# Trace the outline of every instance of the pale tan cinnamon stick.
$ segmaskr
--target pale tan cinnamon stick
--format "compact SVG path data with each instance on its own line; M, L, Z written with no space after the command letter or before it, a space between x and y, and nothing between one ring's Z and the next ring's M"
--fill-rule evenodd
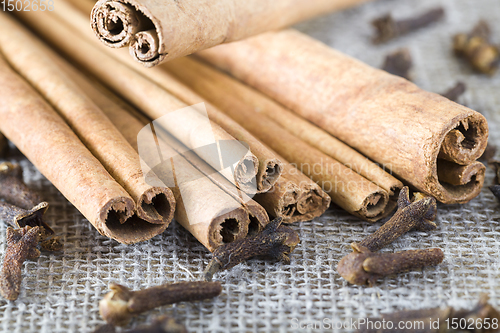
M0 129L16 146L60 191L96 228L101 234L127 244L147 240L164 231L169 224L151 224L134 215L135 203L128 193L112 178L102 165L88 150L63 120L31 86L15 73L0 55L0 115Z
M83 94L52 60L53 52L33 36L11 17L1 13L0 28L0 48L6 58L15 69L22 75L48 100L71 127L89 149L101 162L108 171L124 188L132 197L136 203L137 216L151 223L169 224L174 215L175 201L173 194L168 188L154 187L145 183L140 166L139 156L115 127L96 105Z
M331 199L317 184L289 163L284 158L279 157L284 164L282 176L269 192L255 195L255 200L261 204L273 217L283 217L283 223L291 223L301 221L307 221L320 216L327 210L330 205Z
M221 103L229 95L236 97L246 104L261 113L266 115L278 123L290 132L312 146L340 162L387 191L393 201L397 201L399 191L403 186L402 182L398 180L361 154L321 129L305 120L261 93L222 73L212 68L208 67L193 59L185 57L160 65L165 69L179 77L186 76L190 72L194 73L199 71L200 75L197 79L197 85L203 85L204 96L210 100L218 100L213 103Z
M207 176L194 167L184 158L170 150L169 156L177 155L175 159L175 171L184 173L176 178L182 180L177 182L177 188L172 189L179 204L176 210L175 219L198 239L210 251L227 242L245 237L247 233L259 232L269 221L264 209L249 198L243 208L235 197L231 198L226 192L213 183L206 181ZM59 58L57 62L64 71L69 74L81 90L102 109L112 122L129 141L132 146L138 149L137 136L149 122L149 120L140 120L136 118L126 110L126 103L117 104L119 100L97 82L91 81ZM166 173L158 172L156 174L160 180L167 179ZM222 181L227 182L227 187L237 189L223 177L219 175ZM156 147L152 147L152 153L156 153ZM207 164L194 154L199 160L210 168ZM169 149L165 145L162 149ZM166 139L163 134L161 139Z
M108 48L104 48L108 55L112 56L117 59L130 66L187 104L192 105L205 102L206 111L211 121L216 123L232 136L238 140L245 142L250 148L251 152L256 156L259 162L256 178L257 186L257 193L267 192L280 176L282 167L280 162L273 153L256 139L240 125L208 103L190 89L168 74L163 71L156 69L147 69L135 62L124 52L117 52ZM88 29L88 19L70 5L63 1L54 14L68 25L72 27L79 32L82 36L95 43L99 43Z
M165 60L169 60L220 44L238 40L267 31L274 30L333 11L356 5L367 0L314 0L310 1L296 0L250 0L246 1L230 0L216 1L202 0L194 2L185 0L172 1L140 0L100 0L95 5L91 14L91 25L98 38L106 45L115 48L129 45L130 53L134 59L149 67L153 66Z
M240 42L221 46L201 52L199 56L261 91L344 142L361 153L390 170L399 178L444 203L465 203L478 195L483 184L482 171L478 170L469 183L462 185L448 184L438 176L438 156L451 160L456 164L465 165L473 163L483 152L487 144L488 130L486 119L477 112L452 102L436 94L425 92L411 83L373 68L340 53L296 31L287 30L279 32L268 33Z
M263 145L242 127L217 109L209 103L205 103L209 117L236 138L249 144L251 151L259 158L259 171L257 175L257 183L260 194L255 197L256 201L263 205L269 213L275 217L284 217L286 223L309 220L315 217L322 215L329 206L330 198L321 189L318 185L291 166L285 166L285 170L293 170L288 175L284 174L278 179L280 173L277 167L279 162L276 162L276 155ZM126 53L113 51L109 49L107 53L131 66L138 71L175 95L186 103L193 104L204 101L203 99L170 75L158 69L146 69L131 60ZM57 16L67 24L76 29L81 35L95 41L94 37L87 28L87 22L80 12L63 2L58 7ZM266 183L270 185L275 184L269 192L269 186L265 186ZM279 157L278 161L283 159Z
M249 106L231 94L226 95L222 89L216 92L210 89L210 84L203 79L209 70L206 66L184 66L176 73L181 80L217 106L224 112L278 153L319 184L322 189L331 196L332 201L351 213L371 221L375 221L385 215L388 202L388 193L380 187L369 181L337 161L302 141L263 114L256 112L253 106Z
M213 123L206 127L207 119L192 108L185 109L187 105L135 71L111 58L56 19L47 12L15 12L17 16L22 19L24 23L33 28L60 51L97 77L109 87L153 119L157 119L169 113L176 118L164 124L167 130L190 149L206 146L223 140L231 141L235 139L219 126ZM234 165L234 172L229 168L225 168L221 172L225 177L247 193L256 193L255 179L258 169L258 159L250 151ZM220 161L218 156L202 150L197 150L201 157L210 165L216 169L220 168ZM171 113L183 109L182 112ZM201 128L205 132L200 132Z

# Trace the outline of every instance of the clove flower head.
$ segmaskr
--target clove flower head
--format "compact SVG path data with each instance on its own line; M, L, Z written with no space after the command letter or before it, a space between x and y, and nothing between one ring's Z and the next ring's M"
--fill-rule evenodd
M254 236L234 241L219 247L213 252L213 257L204 272L206 281L211 281L216 271L229 269L241 263L254 256L265 256L280 260L286 264L290 263L289 255L294 249L300 241L298 233L288 226L281 225L283 219L280 216L269 223L262 232Z

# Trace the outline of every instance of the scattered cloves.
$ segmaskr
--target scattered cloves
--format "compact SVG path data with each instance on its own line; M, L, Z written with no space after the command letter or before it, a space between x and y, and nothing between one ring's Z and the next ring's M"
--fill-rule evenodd
M0 202L0 219L5 221L13 227L18 229L26 226L35 227L40 227L40 238L42 249L50 251L58 251L62 249L62 245L57 237L53 237L54 232L43 220L43 216L48 207L48 202L42 202L29 210L23 209L5 202Z
M453 37L453 47L454 51L457 56L464 56L475 69L483 73L491 75L495 73L500 63L500 49L490 43L490 36L491 34L489 26L485 21L481 20L473 29L470 33L462 33L458 34Z
M132 317L160 306L185 301L193 301L202 300L218 296L222 290L220 282L210 282L198 281L196 282L185 282L163 285L137 291L132 291L126 287L118 284L110 284L111 291L100 301L99 306L101 317L107 322L116 326L124 326L130 321Z
M376 280L382 277L407 271L427 266L433 266L442 262L444 255L441 249L436 248L421 250L412 250L393 253L374 253L365 247L352 243L353 252L342 258L338 265L338 271L340 275L350 283L358 285L368 285L373 286Z
M403 48L395 51L387 55L383 64L382 69L388 72L388 73L402 77L408 80L411 80L410 70L413 66L411 54L407 48Z
M213 252L213 257L204 272L205 280L211 281L214 274L220 270L229 269L241 263L254 256L268 256L280 260L286 264L290 263L289 255L300 241L298 233L289 227L281 225L283 219L280 216L269 223L262 232L256 235L222 245Z
M409 198L409 189L406 185L400 192L398 200L398 209L394 215L374 233L368 236L356 245L360 247L364 247L373 252L377 251L401 236L403 234L413 229L421 231L429 231L435 229L437 225L433 222L437 214L437 207L436 200L432 197L426 196L419 192L415 193L412 202Z
M372 39L375 44L383 43L429 25L440 20L444 15L444 9L440 7L430 10L416 17L402 20L394 20L391 14L385 15L372 21L372 24L376 30L376 36Z
M17 164L13 164L9 162L0 163L0 198L4 199L7 202L19 207L27 210L36 205L42 201L41 197L34 191L29 188L23 181L23 172L21 166Z
M447 98L452 101L457 102L458 98L466 91L466 85L462 82L459 81L451 88L445 92L441 94L443 97Z
M183 325L177 322L173 317L164 316L157 319L149 326L125 331L125 333L187 333L186 327Z
M7 247L4 258L4 261L0 277L0 294L8 300L16 300L19 296L22 278L21 269L23 262L27 259L34 259L39 257L40 253L37 247L39 241L40 227L34 227L26 226L20 229L7 228L7 235L6 239L7 243Z
M456 332L453 326L457 326L465 329L462 331L482 333L498 332L498 325L500 318L499 312L488 303L488 296L483 294L478 303L472 310L456 310L452 307L438 308L430 308L415 310L398 311L393 313L385 314L378 318L368 318L359 320L358 325L358 333L380 333L399 332L408 331L403 329L397 330L399 323L405 324L405 327L412 327L412 331L417 332L433 333ZM457 325L452 325L452 323L460 323Z

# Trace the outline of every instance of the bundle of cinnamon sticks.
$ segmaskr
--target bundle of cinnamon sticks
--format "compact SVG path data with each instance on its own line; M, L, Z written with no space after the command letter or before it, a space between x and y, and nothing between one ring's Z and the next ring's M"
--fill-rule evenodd
M189 2L173 5L143 0L85 0L73 2L61 1L53 12L17 12L0 15L1 90L0 97L1 132L14 143L101 233L126 244L146 240L165 230L173 217L212 252L219 246L261 231L272 217L283 217L286 223L313 219L323 214L332 202L361 219L376 222L394 211L403 182L446 203L465 203L477 196L483 185L485 168L478 160L487 145L488 129L485 118L478 113L435 94L425 92L409 82L363 64L293 30L266 33L238 42L217 46L190 57L172 59L214 46L285 26L316 15L355 4L361 0L267 1L204 3L193 9ZM225 150L239 157L229 162L223 160ZM112 48L129 46L132 57L125 51ZM192 28L195 17L203 26ZM276 20L276 12L287 13ZM94 32L89 27L89 14Z

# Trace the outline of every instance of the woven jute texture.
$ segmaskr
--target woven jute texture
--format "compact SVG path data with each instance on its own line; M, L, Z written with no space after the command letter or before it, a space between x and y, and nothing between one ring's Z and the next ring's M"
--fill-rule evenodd
M382 223L369 224L349 215L333 206L325 215L312 221L292 225L300 235L301 242L291 256L291 265L254 259L215 276L223 285L222 294L214 300L166 306L137 317L129 327L143 325L161 314L171 315L186 325L189 332L345 332L353 329L329 329L342 323L398 310L446 306L470 309L477 301L481 293L486 292L494 306L500 306L500 204L485 186L479 197L464 205L438 205L437 230L427 233L412 231L385 248L384 252L439 247L445 252L445 259L441 265L385 278L371 288L350 285L335 272L338 261L351 251L349 244L375 231ZM101 236L90 224L24 157L15 155L9 160L20 162L25 171L25 179L29 186L39 191L50 204L47 220L64 242L64 250L56 253L43 252L39 259L23 264L23 279L21 296L14 303L0 299L0 331L5 332L90 332L105 322L99 317L98 302L108 290L108 283L115 282L137 289L173 282L197 280L211 257L210 253L179 225L173 222L166 232L144 243L126 246ZM500 2L496 0L380 0L298 25L298 29L337 49L376 67L381 67L385 54L400 47L408 47L414 59L413 81L422 88L434 92L443 92L461 79L469 88L459 101L484 114L489 121L491 142L500 147L500 74L490 77L474 73L466 63L455 58L451 51L451 36L455 33L469 30L482 17L491 23L495 41L500 44ZM371 42L372 30L369 21L382 14L392 11L396 17L407 17L441 4L446 10L445 19L437 24L386 44L374 47ZM6 225L0 222L0 253L4 254ZM487 169L486 186L494 182L494 172Z

